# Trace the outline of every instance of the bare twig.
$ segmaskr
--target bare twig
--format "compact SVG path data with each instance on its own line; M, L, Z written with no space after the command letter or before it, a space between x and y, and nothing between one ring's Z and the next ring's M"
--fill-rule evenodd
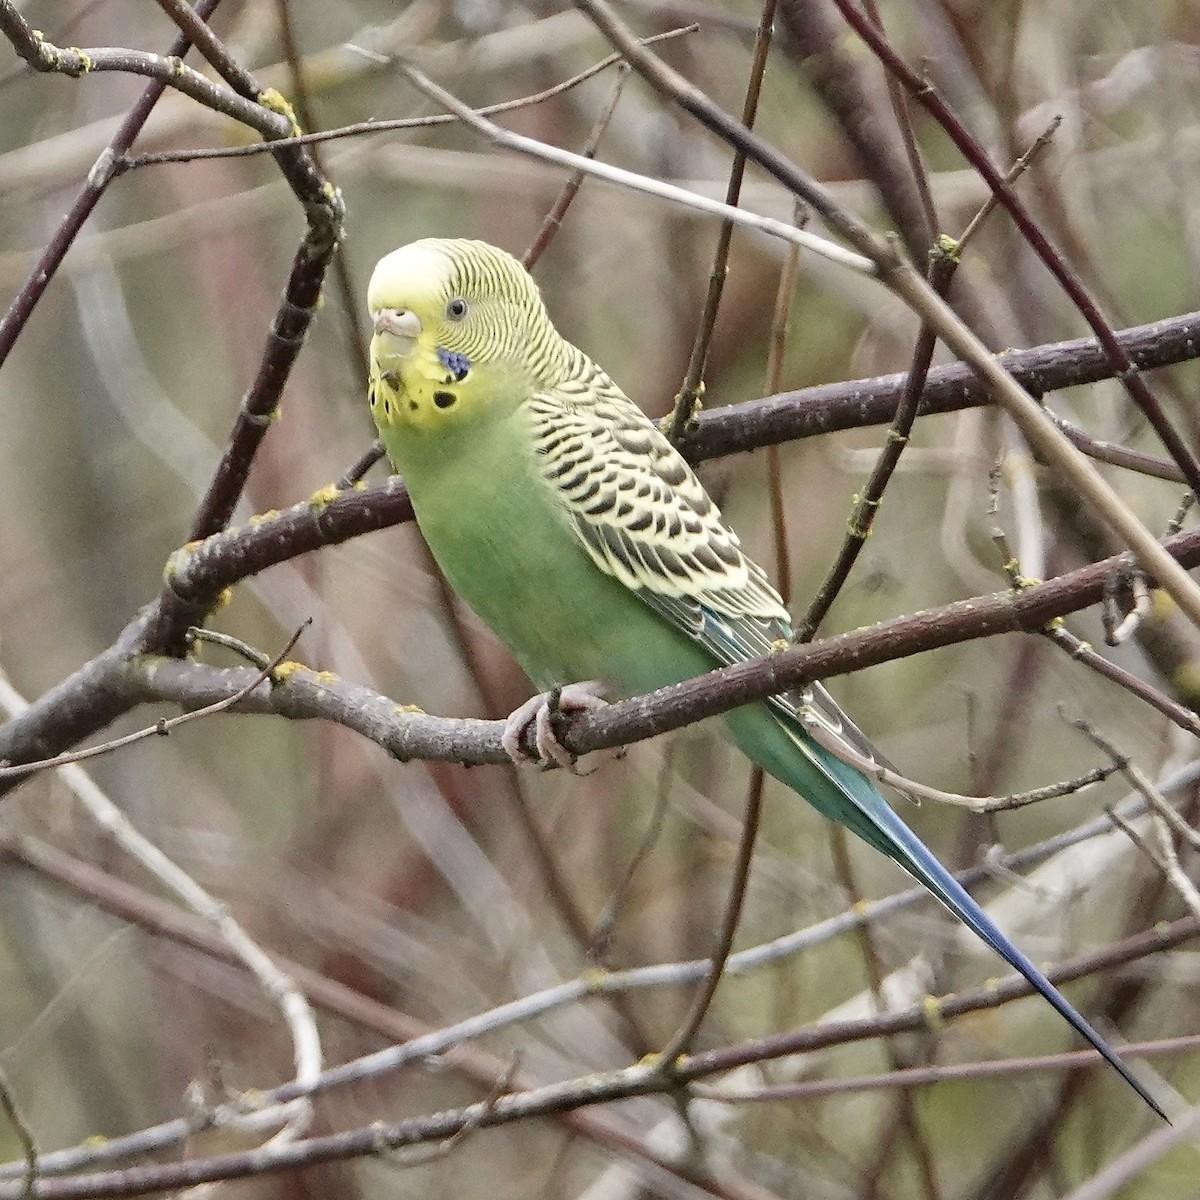
M452 113L416 117L365 121L326 130L293 135L270 145L255 144L240 146L176 150L133 156L125 155L120 165L123 171L165 164L232 158L251 157L271 152L281 146L308 146L353 137L456 124L460 118ZM524 97L483 106L475 111L481 116L492 116L539 105L574 88L622 61L621 55L612 54L592 66L550 87ZM643 40L647 45L694 33L700 27L693 24L662 32ZM360 46L351 45L347 48L384 66L395 61L393 56L382 55Z
M128 151L167 87L167 79L154 79L147 86L96 163L25 283L11 303L0 324L0 366L5 362L16 340L73 242L113 178L112 172L105 166ZM29 29L10 0L0 3L0 31L18 47L24 46L26 62L38 56L39 48ZM186 36L179 36L169 49L168 59L181 60L191 44ZM195 13L203 22L216 8L219 0L198 0Z
M1200 719L1193 711L1144 680L1102 656L1091 646L1065 628L1061 620L1055 618L1039 631L1072 658L1113 682L1166 716L1185 731L1200 737ZM1036 583L1023 574L1018 560L1010 549L1007 537L999 526L992 526L992 538L999 551L1002 567L1014 591L1021 591ZM1116 570L1104 581L1104 600L1108 599L1111 582L1119 576L1121 565L1128 565L1121 556ZM994 520L998 505L998 493L993 489L990 512ZM1149 594L1142 580L1142 590Z
M568 167L606 182L636 191L800 245L849 269L868 275L875 274L875 267L869 258L845 249L828 239L815 236L784 222L736 208L660 180L587 158L509 131L483 118L410 63L400 62L400 68L413 86L452 112L464 123L498 145L529 156Z
M1113 557L1028 588L958 601L711 672L704 676L567 719L560 740L577 756L651 737L809 682L933 649L1006 632L1039 633L1048 622L1098 602L1117 559ZM503 723L439 718L397 707L396 702L363 686L319 676L300 667L265 694L258 688L241 699L242 712L270 712L295 719L319 717L353 728L402 760L416 757L455 762L509 762L500 742ZM38 699L25 716L0 727L0 753L17 762L23 750L62 730L62 704L81 704L99 676L113 682L102 698L122 711L135 704L164 699L194 707L243 689L251 673L233 668L219 670L190 662L129 659L123 640L109 655ZM365 517L377 522L378 512L356 509L373 490L340 494L317 517L305 505L247 529L248 545L219 538L178 569L176 586L223 587L243 574L250 554L273 558L281 552L276 522L302 521L316 544L329 544L351 535L345 530ZM1200 531L1193 530L1168 540L1165 547L1187 564L1200 564ZM91 718L91 707L71 716L68 733L77 736ZM378 491L386 496L399 483L389 480Z
M706 411L697 416L697 427L685 440L683 448L693 460L757 449L791 439L892 422L908 381L908 372L849 383L827 384ZM1025 350L1009 351L997 357L1018 384L1035 394L1111 378L1111 370L1097 341L1078 339ZM1193 358L1200 347L1200 312L1124 331L1119 335L1128 352L1144 370ZM920 410L923 416L990 404L988 390L965 363L933 368L927 377ZM1162 460L1130 451L1128 457L1111 458L1118 465L1181 482L1177 468L1167 462L1169 473L1159 474Z
M810 736L824 748L862 773L915 800L928 800L964 808L978 814L1013 810L1078 792L1108 779L1120 769L1119 763L1095 767L1081 776L1026 791L996 797L964 795L941 790L908 778L868 757L853 750L834 738L818 722L814 721L805 727Z
M0 1107L12 1127L25 1158L25 1168L20 1195L22 1199L33 1196L39 1172L37 1145L32 1132L22 1113L10 1083L4 1070L0 1067Z
M156 0L160 8L179 27L180 31L223 79L240 95L250 100L259 101L262 95L262 90L254 77L241 66L213 33L203 16L181 0Z
M865 16L850 0L833 0L843 17L910 94L928 110L975 169L983 176L1000 204L1005 208L1035 253L1054 276L1106 350L1118 378L1152 425L1193 491L1200 493L1200 462L1167 419L1159 403L1120 346L1111 328L1073 270L1046 236L1012 188L962 122L926 80L909 68L878 25ZM1192 612L1195 621L1200 613Z
M877 235L834 201L831 195L773 147L734 120L703 93L638 42L606 0L575 0L576 5L587 14L649 83L801 196L874 267L872 273L911 308L957 356L970 364L997 402L1016 423L1033 451L1043 457L1096 512L1098 518L1120 536L1194 624L1200 627L1200 586L1162 550L1150 532L1080 451L1062 436L1042 408L1007 372L981 341L900 254L894 243ZM495 139L526 152L534 152L508 139ZM776 230L765 230L787 240L800 240ZM1107 350L1108 336L1097 333ZM847 0L836 0L840 8L847 7ZM1000 185L1012 194L1001 178Z
M1110 808L1107 813L1113 821L1161 870L1192 913L1200 918L1200 892L1184 870L1171 837L1171 830L1180 831L1194 848L1200 847L1200 836L1185 823L1141 769L1127 756L1122 755L1089 723L1080 720L1073 722L1089 739L1119 761L1122 773L1139 794L1146 798L1151 822L1158 844L1157 852L1131 824Z
M1145 680L1105 658L1090 645L1070 632L1061 623L1053 622L1044 631L1047 637L1073 658L1116 684L1165 715L1176 725L1195 736L1200 737L1200 720L1194 712Z
M532 270L559 228L584 179L583 174L577 171L568 180L543 220L542 224L521 259L527 270ZM582 151L584 157L590 159L594 158L605 132L613 117L626 81L630 72L626 64L620 63L618 74L608 102L596 120Z
M734 1090L708 1085L695 1085L695 1097L733 1104L811 1100L833 1096L895 1090L901 1088L924 1087L955 1081L1022 1078L1038 1072L1057 1072L1094 1068L1097 1064L1094 1051L1084 1050L1038 1056L972 1063L956 1063L924 1067L899 1068L882 1074L840 1079L823 1079ZM1200 1046L1200 1034L1123 1044L1116 1051L1123 1060L1148 1059L1188 1054Z
M937 1200L941 1193L927 1139L921 1127L911 1090L904 1088L901 1093L893 1127L898 1130L902 1127L913 1148L922 1177L923 1193L932 1200ZM875 932L870 926L864 925L856 930L858 944L865 968L871 1005L876 1012L884 1012L888 1007L885 985L885 973L877 948ZM865 899L858 885L850 858L847 829L839 823L829 822L828 833L836 877L849 901L856 907L864 903ZM886 1039L884 1047L893 1072L901 1071L906 1064L896 1039ZM889 1156L882 1149L876 1156L871 1178L875 1178Z
M343 206L339 193L320 175L304 148L274 147L274 159L305 212L308 229L295 256L283 303L271 328L257 378L247 392L224 453L191 525L191 541L222 530L235 510L258 447L273 418L280 393L301 348L319 298L324 272L341 238ZM101 70L142 74L250 127L270 142L295 132L295 118L281 97L269 96L224 53L195 10L172 3L171 12L206 45L207 50L248 96L214 83L179 60L133 50L101 48L88 51L53 46L26 23L9 0L0 0L0 28L23 58L37 70L76 76ZM145 648L178 652L184 628L201 622L205 614L184 612L168 589L163 589L151 620L145 624ZM93 168L94 183L105 182L121 169L121 160L109 153Z
M724 973L741 917L761 816L764 776L763 770L755 765L752 771L742 823L742 830L736 862L730 883L720 931L703 981L683 1021L661 1054L661 1064L668 1077L673 1074L678 1061L689 1049L711 1004Z
M211 716L231 708L249 695L281 664L311 621L310 617L291 637L283 648L246 685L230 696L171 718L162 718L153 725L95 746L45 759L17 765L0 764L0 779L22 777L26 775L83 761L113 752L151 737L166 736L173 730L190 721Z
M720 224L706 296L697 327L689 362L671 414L664 429L671 441L678 442L702 403L705 370L709 347L728 271L728 260L734 225L727 219ZM777 0L763 0L753 51L751 66L741 114L742 125L752 129L755 121L772 38ZM740 149L735 151L726 187L725 203L733 208L739 205L746 166L746 155Z
M170 1189L246 1174L252 1161L255 1174L291 1170L326 1162L348 1160L404 1147L443 1141L465 1127L491 1128L557 1114L565 1108L583 1107L652 1094L754 1062L852 1040L925 1030L932 1018L929 1003L863 1020L816 1026L765 1037L731 1047L697 1053L677 1064L673 1076L666 1076L654 1061L611 1072L597 1073L442 1112L260 1148L248 1153L233 1153L57 1180L43 1179L38 1192L49 1200L78 1200L127 1194L130 1178L136 1178L141 1191ZM1098 962L1111 968L1163 950L1197 934L1200 920L1186 918L1093 954L1083 955L1048 972L1053 982L1061 983L1097 969ZM1000 1004L1031 992L1028 982L1017 976L935 1002L939 1021ZM376 1055L327 1071L304 1090L292 1084L264 1094L273 1103L349 1081L358 1072L347 1070L381 1057ZM432 1052L420 1040L385 1052L391 1059ZM19 1193L0 1184L0 1200L17 1200Z
M384 459L386 453L381 442L377 438L368 449L340 476L334 487L339 491L344 491L356 487L375 464Z
M375 486L319 493L309 501L172 555L165 574L168 587L182 606L180 614L206 614L226 586L303 553L413 519L412 506L403 484L394 476ZM1032 614L1034 627L1097 602L1120 556L1040 586L1045 589L1013 599L993 596L982 603L921 612L875 634L855 635L851 642L824 643L811 661L816 676L1026 625L1018 614ZM0 727L0 756L14 763L71 747L147 698L143 676L125 665L145 640L147 617L136 618L114 645L32 703L27 714ZM890 419L906 376L807 389L804 392L702 414L695 446L688 446L694 459ZM302 716L325 715L365 731L400 756L504 761L497 738L492 758L491 740L482 758L478 738L464 737L461 728L427 719L424 733L390 731L391 701L374 710L374 692L359 715L342 706L335 688L317 703L318 688L286 689L272 693L279 706L270 710ZM1004 357L1007 364L1035 390L1103 377L1108 368L1098 346L1086 339L1019 352ZM1190 314L1126 332L1132 352L1146 364L1163 364L1191 358L1200 342L1200 314ZM964 365L939 368L929 375L922 409L938 412L978 403L986 399L978 383ZM1200 564L1200 539L1193 531L1165 542L1190 566ZM198 705L230 694L245 678L202 699L186 689L163 694ZM597 737L592 749L634 740L635 719L610 744ZM581 727L613 719L614 709L581 722ZM759 670L775 673L784 656ZM661 711L667 713L678 703L679 692ZM652 733L667 727L657 723L657 706ZM450 737L434 729L457 729ZM704 692L705 682L688 685Z
M1195 1106L1174 1118L1171 1126L1159 1129L1143 1138L1096 1173L1085 1183L1065 1195L1063 1200L1107 1200L1122 1190L1125 1185L1144 1173L1165 1154L1186 1142L1193 1140L1200 1129L1200 1106Z
M904 391L883 447L865 486L855 497L847 534L838 555L797 627L795 638L799 643L811 640L843 587L869 536L886 488L908 443L924 392L937 340L935 332L928 324L921 325ZM940 297L948 295L964 247L980 227L990 208L986 203L956 240L940 238L930 253L929 284ZM1047 130L1009 171L1009 179L1015 182L1050 138Z
M343 335L343 343L353 376L365 390L369 372L365 318L346 254L337 254L330 265L340 301L338 315ZM317 112L312 98L304 62L297 43L292 0L276 0L275 9L279 31L290 82L289 91L295 98L295 109L300 128L311 131L318 129ZM334 177L319 148L315 147L310 151L318 170L332 181ZM257 82L252 77L246 82L257 89Z
M316 998L360 1022L366 1020L390 1038L404 1043L326 1072L315 1090L376 1076L518 1021L528 1020L591 995L633 988L693 983L702 979L709 965L703 960L601 975L591 972L588 976L485 1013L443 1031L426 1031L400 1019L393 1009L384 1010L310 972L295 968ZM930 902L930 893L920 887L867 904L806 929L732 955L728 965L729 974L755 970L913 904ZM43 1155L41 1165L45 1173L72 1170L176 1146L194 1130L188 1122L176 1121L138 1133ZM1111 833L1111 823L1102 816L1053 839L1006 857L1004 866L1016 869L1042 862L1096 836ZM1088 957L1091 963L1114 965L1130 954L1152 953L1156 939L1163 950L1194 934L1200 923L1189 920L1136 937L1126 944ZM864 1023L841 1021L833 1031L813 1030L818 1045L837 1045L841 1033L861 1038ZM1193 786L1200 773L1200 764L1192 764L1159 785L1163 794ZM60 853L37 851L30 863L64 880ZM1128 819L1146 810L1144 798L1134 794L1117 806ZM228 947L194 937L182 939L218 957L229 958ZM966 887L983 878L989 871L978 867L957 876ZM145 921L139 910L120 905L116 910L127 919ZM23 1164L0 1168L0 1179L21 1176ZM290 1090L263 1097L270 1102L292 1095ZM495 1066L484 1066L484 1072L495 1078ZM115 899L110 893L103 904L111 909ZM168 931L178 925L172 913ZM581 1112L574 1119L587 1119Z
M666 743L657 776L654 802L646 828L626 866L621 878L615 887L596 921L588 956L600 963L605 962L615 926L622 912L634 879L640 868L656 845L661 834L668 807L675 752L678 741L673 738Z
M768 355L764 384L767 395L777 391L781 385L791 310L799 267L799 247L792 246L787 249L780 273L769 336ZM775 562L775 578L778 591L786 607L791 593L791 568L785 506L784 502L781 454L778 446L768 446L767 451L767 470ZM795 224L803 225L803 209L798 203L795 210Z

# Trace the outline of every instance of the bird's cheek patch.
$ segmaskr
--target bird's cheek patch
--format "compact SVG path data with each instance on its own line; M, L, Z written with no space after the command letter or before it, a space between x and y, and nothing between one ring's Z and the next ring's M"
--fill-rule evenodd
M471 367L471 361L467 356L438 346L436 353L438 360L450 373L445 383L457 383L463 381Z

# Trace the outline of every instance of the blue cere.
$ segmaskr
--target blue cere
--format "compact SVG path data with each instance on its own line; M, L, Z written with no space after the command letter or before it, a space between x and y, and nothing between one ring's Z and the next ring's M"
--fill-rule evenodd
M452 374L454 382L460 382L467 374L471 365L470 359L463 354L438 347L436 353L440 362Z

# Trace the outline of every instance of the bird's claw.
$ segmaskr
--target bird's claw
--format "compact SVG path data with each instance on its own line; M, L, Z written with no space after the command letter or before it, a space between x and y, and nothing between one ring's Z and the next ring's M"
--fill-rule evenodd
M556 765L578 775L576 756L559 742L555 724L558 716L593 711L604 706L604 685L596 681L571 684L534 696L509 715L501 739L502 747L516 765L534 762L546 767ZM524 748L524 739L531 726L537 755L530 755Z

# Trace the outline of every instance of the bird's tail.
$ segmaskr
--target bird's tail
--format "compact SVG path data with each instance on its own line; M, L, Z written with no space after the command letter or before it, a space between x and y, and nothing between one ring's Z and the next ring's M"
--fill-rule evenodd
M1020 949L1019 950L890 807L871 781L854 768L812 741L797 721L758 704L731 713L727 719L733 739L750 758L805 798L824 815L843 824L891 858L924 886L1024 978L1121 1076L1154 1112L1168 1121L1166 1113L1099 1034Z

